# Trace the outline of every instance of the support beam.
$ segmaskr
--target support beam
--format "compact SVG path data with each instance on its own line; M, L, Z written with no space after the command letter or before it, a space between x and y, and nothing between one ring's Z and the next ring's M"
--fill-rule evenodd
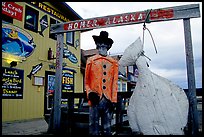
M60 131L61 111L61 97L62 81L62 69L63 53L63 48L64 34L62 33L63 34L58 34L57 37L56 54L56 69L55 80L55 84L54 101L54 106L53 125L53 129L55 132L59 132Z
M189 134L197 136L198 134L198 116L197 105L196 90L195 81L194 66L193 51L192 44L191 33L190 20L188 17L187 19L183 19L184 28L185 42L186 60L187 69L188 85L188 90L187 94L189 102L189 114L188 127L191 133Z
M52 24L50 28L50 33L59 33L71 31L77 31L95 29L118 26L125 25L135 24L144 23L149 10L144 10L146 11L140 11L136 12L119 14L115 15L106 16L93 18L81 20L72 21L63 23L56 24ZM165 21L182 19L187 18L195 18L200 17L199 6L199 4L190 4L192 5L187 5L171 7L156 9L152 9L148 18L148 23L153 22Z

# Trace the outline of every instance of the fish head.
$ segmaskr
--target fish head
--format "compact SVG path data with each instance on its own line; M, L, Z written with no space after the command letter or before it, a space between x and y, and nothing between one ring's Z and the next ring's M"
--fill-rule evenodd
M143 45L141 40L139 36L136 41L135 41L126 48L122 56L119 61L119 65L124 67L129 66L135 65L136 64L136 60L140 57L141 53L143 50Z

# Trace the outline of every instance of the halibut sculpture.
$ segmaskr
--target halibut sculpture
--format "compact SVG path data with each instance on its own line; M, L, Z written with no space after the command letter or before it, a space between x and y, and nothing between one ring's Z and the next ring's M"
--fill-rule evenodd
M143 47L140 36L136 41L126 48L121 59L120 58L119 63L120 67L130 66L136 64L138 68L139 73L138 80L128 105L127 112L129 122L132 132L141 132L145 135L184 135L184 128L187 124L188 116L189 103L186 95L182 88L181 88L170 81L169 80L154 73L149 70L144 54Z

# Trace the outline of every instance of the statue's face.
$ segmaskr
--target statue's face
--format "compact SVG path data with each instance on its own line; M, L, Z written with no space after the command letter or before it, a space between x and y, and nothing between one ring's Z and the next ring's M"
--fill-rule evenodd
M108 45L103 43L99 43L98 45L97 43L98 50L100 55L105 56L107 56L107 49Z

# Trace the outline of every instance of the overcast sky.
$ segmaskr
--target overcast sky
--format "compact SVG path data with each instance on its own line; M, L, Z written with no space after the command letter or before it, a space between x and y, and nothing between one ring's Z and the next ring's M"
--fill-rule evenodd
M155 53L154 46L149 33L145 31L144 51L149 58L151 58L151 61L147 60L150 66L149 69L153 72L168 79L172 81L176 84L183 88L188 88L187 75L184 34L183 20L175 20L171 21L157 22L146 24L152 35L158 52L157 54ZM200 4L200 18L191 18L190 20L192 41L193 49L195 78L196 82L196 88L202 88L202 2L66 2L70 7L84 19L92 18L125 13L141 11L152 9L164 8L169 7L185 5L194 4ZM143 24L132 24L134 25L129 25L96 29L81 34L81 48L85 50L90 49L95 49L96 47L92 37L92 35L99 35L102 30L109 32L109 37L113 39L114 42L111 48L108 52L113 55L114 54L122 54L127 46L128 46L132 43L140 36L142 40Z

